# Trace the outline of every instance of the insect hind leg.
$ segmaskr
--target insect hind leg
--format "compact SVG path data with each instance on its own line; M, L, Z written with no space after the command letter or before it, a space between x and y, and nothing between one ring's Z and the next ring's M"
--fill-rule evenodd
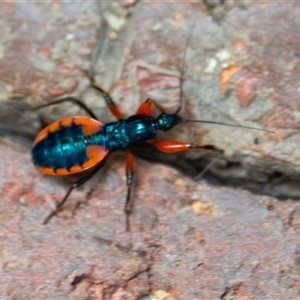
M46 107L54 105L65 102L72 102L79 106L79 107L83 109L94 119L98 120L97 116L92 112L92 110L87 107L80 99L73 97L68 97L60 99L44 104L31 108L29 109L31 110L35 110Z
M50 220L53 217L59 212L68 199L72 191L76 188L80 186L93 177L101 168L104 164L106 160L107 159L103 159L95 168L95 169L90 172L90 173L71 184L68 191L64 197L57 205L54 211L51 212L46 218L43 222L43 225L46 225Z
M107 106L111 112L118 120L122 119L122 116L117 106L109 94L102 89L95 81L92 81L92 87L101 93L102 93L103 96L106 102Z

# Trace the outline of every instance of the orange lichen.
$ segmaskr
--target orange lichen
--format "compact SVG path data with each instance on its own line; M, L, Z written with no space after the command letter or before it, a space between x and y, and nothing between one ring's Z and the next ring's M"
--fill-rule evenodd
M219 83L223 92L226 93L228 89L228 84L234 74L238 71L244 66L241 65L236 65L234 66L230 66L226 68L221 72L220 76Z
M238 99L240 104L244 106L247 106L250 102L253 96L253 92L254 86L258 79L258 77L254 75L250 75L252 76L243 76L237 79L236 82L237 99Z

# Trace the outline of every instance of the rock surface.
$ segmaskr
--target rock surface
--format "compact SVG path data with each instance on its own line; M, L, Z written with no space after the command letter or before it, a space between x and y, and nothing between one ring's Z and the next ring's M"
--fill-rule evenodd
M67 115L80 114L80 109L71 105L57 106L30 113L23 109L72 94L82 98L105 123L112 120L101 97L89 88L88 74L92 74L100 85L110 91L125 116L133 114L140 103L148 97L156 98L168 111L174 111L178 102L180 77L184 49L195 20L196 24L186 52L183 116L270 129L276 134L219 126L183 126L169 133L167 137L214 145L226 154L212 169L221 179L230 177L239 182L244 178L250 178L252 184L262 183L259 193L269 188L273 194L292 193L296 199L298 195L296 176L299 172L298 151L298 37L299 3L292 1L264 2L228 1L223 5L213 5L211 0L200 3L155 3L115 2L111 5L103 2L54 2L47 2L1 3L0 116L0 133L14 133L14 139L31 139L44 124ZM281 201L270 196L254 195L246 191L196 182L167 166L136 159L136 178L133 195L135 207L130 218L131 232L125 232L124 204L126 191L123 156L115 155L108 161L103 171L73 193L61 212L45 226L41 223L68 189L68 180L41 175L30 163L30 148L1 137L0 194L1 282L0 299L81 299L128 300L271 299L298 299L300 286L299 257L300 203L291 200ZM195 151L171 159L168 164L182 163L188 175L197 172L199 152Z

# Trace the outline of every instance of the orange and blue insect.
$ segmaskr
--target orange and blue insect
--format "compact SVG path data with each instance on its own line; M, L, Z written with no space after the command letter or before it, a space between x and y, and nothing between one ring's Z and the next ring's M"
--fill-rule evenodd
M157 130L167 131L176 125L182 122L192 121L181 118L178 114L181 108L181 101L179 107L174 114L168 114L157 104L155 100L149 99L140 105L135 115L132 116L127 119L122 118L121 114L110 96L94 83L92 86L102 93L109 109L118 121L103 125L86 105L77 98L70 97L62 99L34 108L36 109L68 101L71 101L83 108L92 117L81 116L68 117L54 122L42 130L35 139L32 149L32 160L35 166L42 172L49 175L68 175L81 172L93 168L91 172L72 184L66 195L58 204L56 210L51 213L46 219L44 223L47 223L51 217L55 215L57 211L66 201L72 190L85 182L93 176L102 166L109 153L118 150L126 150L126 163L127 195L126 199L125 210L127 217L127 227L129 226L128 219L131 209L131 190L134 174L134 166L132 153L129 149L133 144L146 142L154 144L160 150L169 153L184 151L190 148L202 148L191 143L172 141L156 141ZM152 116L151 107L153 105L162 113L156 118Z
M98 121L88 117L68 117L53 123L41 131L37 136L34 142L32 150L32 161L43 173L51 175L66 175L81 172L92 167L101 161L107 155L110 148L107 142L107 137L105 133L105 127Z
M92 117L82 116L77 116L69 117L56 121L45 128L38 134L33 144L32 153L32 160L34 164L41 172L51 175L68 175L85 171L91 168L91 171L75 182L70 187L64 198L58 204L56 210L49 215L43 223L47 223L65 203L73 189L83 184L99 171L103 165L109 153L119 150L124 150L126 153L126 173L127 193L125 207L127 229L129 229L129 217L132 205L130 197L134 174L134 165L132 152L129 150L132 145L145 142L153 144L156 148L164 152L171 153L184 151L191 148L207 148L204 146L196 145L191 143L178 141L160 141L156 140L157 131L167 131L182 122L196 122L216 124L254 129L256 128L228 124L211 121L193 120L184 119L178 115L182 106L182 98L181 96L179 106L173 115L166 113L154 99L148 99L140 105L135 115L128 118L124 119L118 109L111 97L93 82L92 86L102 93L108 107L111 112L118 120L109 124L103 125L89 108L77 98L70 97L62 99L36 107L36 109L64 102L70 101L78 105L85 110ZM160 113L157 118L152 116L152 108L153 104ZM182 95L182 83L180 89Z

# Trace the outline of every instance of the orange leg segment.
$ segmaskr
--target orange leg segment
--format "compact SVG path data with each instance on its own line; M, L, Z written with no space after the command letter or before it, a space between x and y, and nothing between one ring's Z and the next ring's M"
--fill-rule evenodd
M148 116L151 116L151 107L152 103L160 112L164 112L163 111L162 107L154 100L149 98L147 100L140 105L136 113L136 114L140 114Z
M167 153L175 153L185 151L189 149L216 149L212 146L204 146L196 145L192 143L189 143L177 141L165 141L149 140L148 143L155 145L156 148L161 151Z
M112 114L118 119L122 119L122 116L116 105L113 100L108 93L103 90L103 89L98 86L96 82L92 82L91 86L97 90L102 93L108 107Z

